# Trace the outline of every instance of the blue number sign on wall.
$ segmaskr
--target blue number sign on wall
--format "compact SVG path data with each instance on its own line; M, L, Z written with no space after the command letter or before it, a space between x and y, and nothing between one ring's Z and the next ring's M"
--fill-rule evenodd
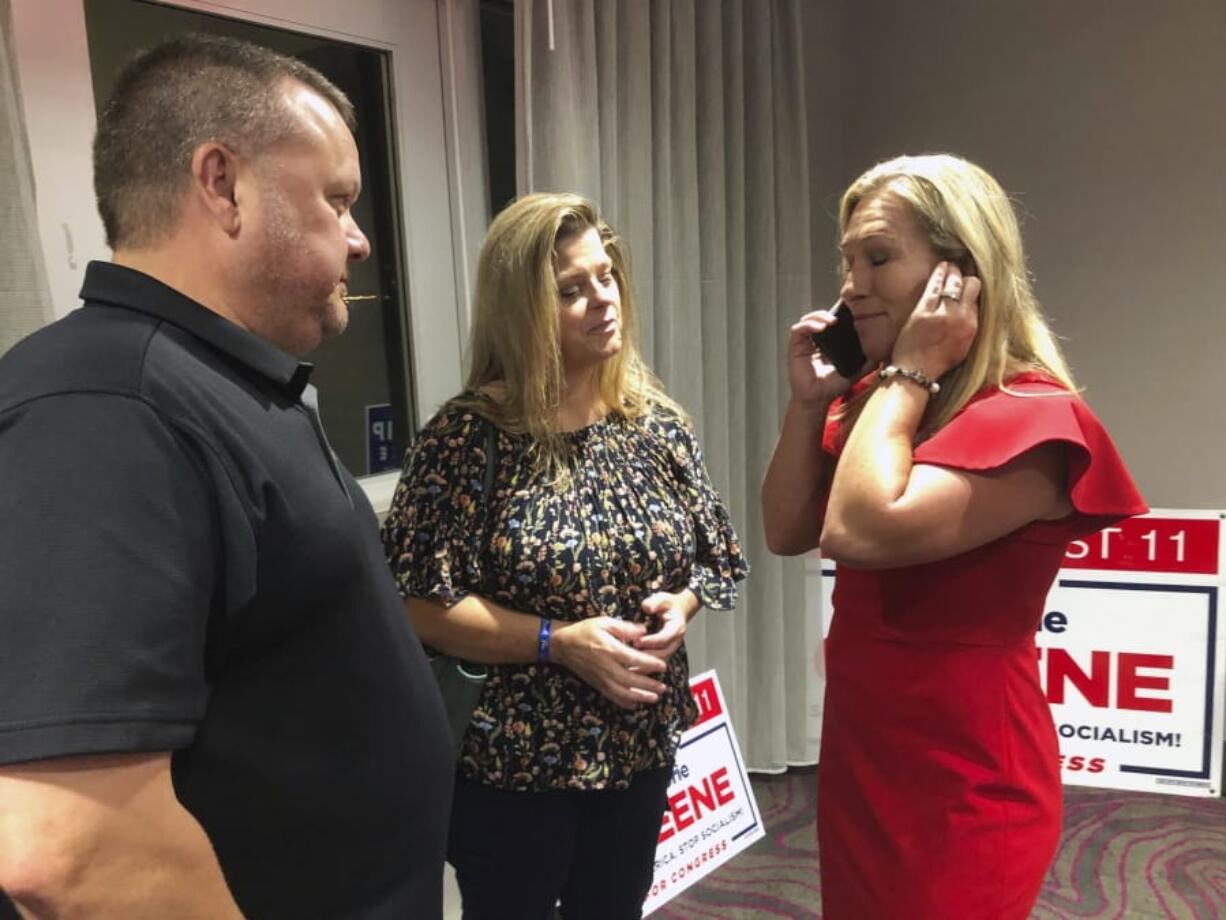
M394 437L392 411L390 404L366 406L367 455L366 474L372 474L398 468L399 461L394 448Z

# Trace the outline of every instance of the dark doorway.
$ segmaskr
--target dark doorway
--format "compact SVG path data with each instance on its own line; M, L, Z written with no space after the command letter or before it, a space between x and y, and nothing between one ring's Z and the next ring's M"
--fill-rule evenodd
M508 0L481 0L480 14L485 120L488 163L490 214L495 215L516 197L514 30L513 3Z

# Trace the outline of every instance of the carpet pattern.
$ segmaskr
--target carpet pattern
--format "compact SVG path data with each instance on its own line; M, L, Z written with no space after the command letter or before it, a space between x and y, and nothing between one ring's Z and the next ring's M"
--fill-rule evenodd
M1168 920L1226 920L1226 800L1191 798L1066 786L1064 824L1060 847L1030 920ZM766 829L766 838L651 915L651 920L758 920L762 918L820 919L820 884L816 868L816 772L811 769L794 769L780 776L754 775L752 782Z

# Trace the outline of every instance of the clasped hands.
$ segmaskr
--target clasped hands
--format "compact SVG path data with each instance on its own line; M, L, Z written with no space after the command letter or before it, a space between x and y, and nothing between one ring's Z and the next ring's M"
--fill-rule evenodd
M660 624L657 630L649 632L646 624L602 616L554 626L551 657L618 706L629 709L656 702L669 688L653 676L662 674L667 668L666 660L680 648L690 619L699 607L698 599L690 590L678 593L656 592L642 602L642 612Z

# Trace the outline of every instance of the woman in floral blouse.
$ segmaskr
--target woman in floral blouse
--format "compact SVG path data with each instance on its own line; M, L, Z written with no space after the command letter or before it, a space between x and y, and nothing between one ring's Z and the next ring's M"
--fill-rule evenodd
M654 852L679 735L695 718L683 640L687 624L700 608L731 609L747 567L725 508L709 481L687 416L664 392L637 352L634 304L623 245L589 201L572 195L535 194L511 204L492 224L480 258L466 389L437 412L412 445L384 530L385 545L414 626L425 643L450 655L491 665L490 675L461 745L448 858L456 870L467 920L546 920L560 899L567 920L638 920L652 877ZM490 427L497 436L491 494L484 494Z

